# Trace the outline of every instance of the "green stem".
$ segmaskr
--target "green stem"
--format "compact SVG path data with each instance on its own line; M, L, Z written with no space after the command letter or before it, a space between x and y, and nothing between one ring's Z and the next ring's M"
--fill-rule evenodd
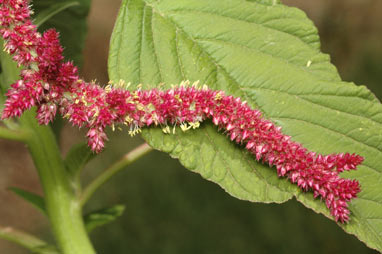
M46 126L39 126L34 116L33 112L26 112L20 120L22 126L27 128L33 133L28 140L27 144L39 174L45 195L45 204L56 240L62 254L93 254L95 253L84 226L81 206L74 190L76 186L71 182L60 154L58 145L50 127Z
M148 144L144 143L130 152L124 156L118 161L113 164L89 184L84 190L81 196L80 202L82 207L92 196L100 186L101 186L106 182L113 176L122 170L133 162L137 160L148 153L153 150Z
M28 138L28 136L26 132L25 131L17 130L11 130L5 127L1 127L0 125L0 138L2 138L17 141L26 142L26 141Z
M56 241L61 254L94 254L96 253L90 241L84 225L81 206L74 190L80 187L71 181L64 165L56 139L50 127L48 126L39 126L35 118L35 113L31 110L24 113L20 120L21 130L27 130L28 136L25 141L29 149L39 175L42 186L44 191L45 205ZM0 52L1 66L5 74L1 76L7 79L1 80L2 88L7 87L3 85L12 83L19 78L19 69L9 56ZM0 134L7 138L11 137L15 140L24 140L21 135L15 135L15 131L10 131L2 127Z

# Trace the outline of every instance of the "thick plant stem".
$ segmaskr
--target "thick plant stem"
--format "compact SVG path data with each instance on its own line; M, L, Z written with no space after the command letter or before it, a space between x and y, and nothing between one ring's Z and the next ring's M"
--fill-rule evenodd
M31 154L40 178L41 183L44 191L45 205L55 239L61 254L94 254L96 253L90 241L83 222L82 211L78 198L75 194L74 187L80 187L72 183L64 165L56 139L50 127L46 126L39 126L35 117L35 113L31 110L23 115L20 119L20 131L25 131L25 135L13 135L16 133L11 133L5 128L1 130L5 137L11 137L15 140L22 141L26 143ZM9 67L6 71L7 82L1 85L5 86L11 83L18 79L19 71L12 62L11 57L1 59L1 65ZM3 58L5 54L0 54Z
M120 160L116 162L107 169L92 182L85 188L81 196L80 202L82 207L88 201L98 188L106 182L113 176L119 172L132 163L153 150L148 144L144 143L133 150L121 158Z
M56 140L50 128L46 126L39 126L34 116L33 112L29 112L21 118L22 127L26 127L32 131L33 135L28 139L27 144L39 174L41 183L43 187L45 195L45 202L47 211L55 238L59 248L62 254L92 254L96 253L90 241L84 226L82 215L82 211L80 203L74 192L74 183L70 182L70 178L64 166Z

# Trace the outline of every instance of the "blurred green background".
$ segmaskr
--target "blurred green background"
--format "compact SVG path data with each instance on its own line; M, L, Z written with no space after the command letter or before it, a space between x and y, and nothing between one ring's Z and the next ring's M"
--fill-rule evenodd
M183 168L177 160L172 159L165 153L153 152L115 177L102 188L86 207L86 212L117 204L124 204L126 208L124 215L111 224L95 230L91 236L99 254L146 253L200 253L205 254L228 253L376 253L357 240L354 236L348 235L332 221L307 209L295 200L282 204L256 204L234 199L218 186ZM378 97L382 98L382 0L318 0L314 1L296 0L283 0L285 4L302 8L318 27L321 36L322 50L332 56L332 61L338 68L344 80L367 85ZM5 189L10 186L17 186L41 193L36 173L24 146L13 142L0 141L0 150L3 156L0 162L0 200L2 204L0 211L0 224L14 226L51 239L47 221L32 208ZM107 83L107 63L108 41L121 0L94 0L89 18L89 29L82 75L88 80L96 79L102 83ZM105 168L141 142L139 138L131 138L124 133L110 133L111 139L105 151L88 165L84 173L84 183L88 182ZM66 125L62 135L62 148L64 154L72 144L84 139L84 133ZM0 253L25 254L24 250L0 239Z

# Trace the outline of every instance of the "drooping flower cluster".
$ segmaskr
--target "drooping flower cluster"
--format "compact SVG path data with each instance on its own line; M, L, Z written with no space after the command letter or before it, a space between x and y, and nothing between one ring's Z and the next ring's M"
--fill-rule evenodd
M57 106L63 94L74 81L78 80L77 69L70 63L63 63L63 49L60 44L58 37L58 33L53 29L48 30L42 35L38 33L35 25L31 21L30 16L32 13L26 0L0 0L0 22L1 26L0 33L5 40L4 50L13 56L13 58L23 69L21 73L21 79L13 84L7 94L8 99L6 102L2 118L8 118L14 116L20 116L22 112L34 106L38 106L38 119L41 124L47 124L55 117Z
M0 0L0 32L5 41L5 50L12 54L15 61L24 67L20 80L13 84L7 95L8 97L2 117L3 119L21 115L23 111L35 105L38 109L37 117L40 124L49 124L58 111L74 125L81 127L85 126L90 129L87 134L89 146L96 152L101 152L107 139L104 129L108 126L123 124L129 126L129 135L135 135L143 126L161 126L164 133L171 133L170 125L181 127L182 131L197 128L205 119L211 119L213 124L224 131L232 141L243 145L257 160L276 167L279 177L286 177L305 191L312 190L315 196L325 201L336 221L345 222L349 220L348 202L357 196L360 190L358 181L340 178L339 173L345 170L352 170L364 160L361 156L353 154L331 154L325 156L311 152L282 133L280 128L264 118L259 110L253 109L239 99L228 95L221 91L214 91L205 86L201 87L196 83L191 86L188 82L183 82L180 86L164 91L158 89L146 90L138 89L132 92L124 89L125 85L122 80L116 85L103 88L93 83L88 83L80 79L76 68L69 62L63 62L62 49L59 43L57 31L48 30L41 36L29 19L31 13L26 0Z

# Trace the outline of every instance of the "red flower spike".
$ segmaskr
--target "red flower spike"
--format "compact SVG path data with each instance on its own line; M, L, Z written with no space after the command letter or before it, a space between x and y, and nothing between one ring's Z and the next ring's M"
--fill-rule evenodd
M359 181L340 178L339 173L345 170L352 170L363 161L363 157L355 154L331 154L325 156L309 151L281 132L281 128L274 125L271 121L263 119L260 110L252 109L238 98L226 95L223 91L213 91L204 86L198 89L197 84L188 87L188 82L184 82L178 87L164 91L158 89L129 91L116 87L125 87L123 81L114 87L108 86L104 89L94 83L87 83L79 79L77 68L70 62L63 62L62 49L58 39L58 33L52 29L47 31L41 36L29 19L31 13L26 0L0 0L0 33L5 40L5 50L12 54L15 61L25 67L21 75L22 79L13 84L8 92L2 119L21 115L25 110L37 105L37 117L40 124L47 124L53 120L57 110L74 125L89 128L87 135L88 143L92 150L98 153L103 150L106 140L105 127L123 124L130 127L129 134L134 135L140 132L141 127L156 125L162 126L165 133L172 133L168 125L179 125L183 131L197 128L201 122L209 119L233 141L244 146L257 160L275 167L279 176L288 178L292 183L296 183L303 191L312 190L315 198L320 197L326 204L335 220L343 223L349 220L348 202L355 198L360 191Z

